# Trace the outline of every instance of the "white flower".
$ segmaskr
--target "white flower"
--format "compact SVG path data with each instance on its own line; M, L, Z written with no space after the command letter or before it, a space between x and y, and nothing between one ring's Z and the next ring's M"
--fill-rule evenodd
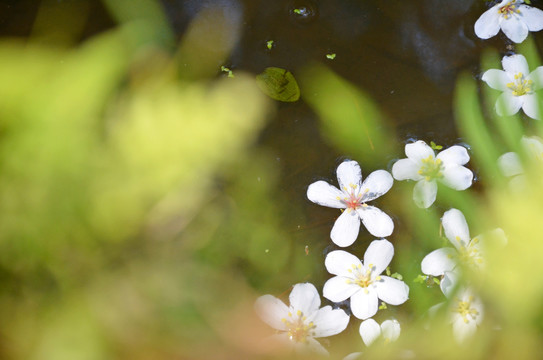
M442 220L442 224L446 237L454 246L454 248L448 247L435 250L427 255L422 261L421 266L422 272L427 275L438 276L444 275L445 272L454 270L459 262L464 265L475 269L481 269L484 265L483 249L485 241L489 238L505 243L506 239L502 229L496 229L485 236L479 235L471 239L468 226L465 218L461 211L453 208L444 213Z
M328 272L336 276L326 282L323 289L323 296L334 302L340 302L350 298L350 305L353 315L360 319L366 319L375 315L378 309L379 299L391 305L400 305L408 299L409 287L402 281L386 276L380 275L389 264L394 254L394 247L388 240L374 240L365 252L363 264L356 256L341 250L332 251L326 256L325 263Z
M367 319L361 323L359 330L362 339L366 346L369 346L380 337L384 340L385 343L397 340L400 334L401 329L400 325L398 321L394 319L390 320L386 320L380 325L373 319Z
M516 191L524 187L526 183L525 182L524 169L521 160L517 154L513 152L509 152L502 155L498 158L498 166L503 174L504 176L513 178L510 181L510 186L512 190ZM527 155L529 160L535 163L539 162L540 165L543 165L543 141L538 137L530 137L522 136L521 143L523 149Z
M327 350L314 338L331 336L340 333L347 327L350 318L342 309L332 309L331 305L319 309L321 301L315 286L309 283L301 283L294 286L289 296L290 306L286 306L282 301L271 295L265 295L258 298L255 304L255 310L262 320L280 332L273 338L288 345L298 352L312 351L322 354L328 354Z
M483 74L482 79L492 88L504 92L498 97L495 108L499 116L510 116L515 114L522 108L525 114L530 117L536 119L541 119L536 91L542 87L543 83L543 66L537 67L534 71L530 73L527 61L523 55L517 54L510 56L504 56L502 59L502 65L504 70L490 69Z
M500 28L509 39L516 43L520 43L526 39L529 31L538 31L543 29L543 11L523 4L524 0L504 0L483 13L476 22L474 26L475 33L479 38L486 39L493 37L499 32Z
M414 187L413 198L417 206L423 208L427 208L433 204L436 198L437 192L437 179L449 187L458 190L464 190L472 185L473 173L468 169L462 165L466 164L470 159L466 149L464 147L456 145L442 151L436 156L433 149L423 141L420 140L413 143L406 144L405 151L407 158L396 161L392 168L392 174L396 180L413 180L418 182Z
M379 197L384 194L392 187L393 181L392 177L387 171L381 170L373 171L362 183L362 176L360 167L356 161L345 161L337 167L337 176L340 190L324 181L318 181L308 186L307 195L309 200L320 205L335 208L346 209L337 219L331 231L331 240L339 246L344 247L351 245L357 238L361 221L371 235L378 237L385 237L391 235L394 225L391 218L379 209L368 205L366 203Z
M457 290L458 274L451 272L446 272L441 284L441 288L446 297L451 300L449 311L449 315L453 328L453 334L457 342L461 343L473 335L483 319L484 311L482 302L478 297L474 296L473 291L469 288L460 286Z

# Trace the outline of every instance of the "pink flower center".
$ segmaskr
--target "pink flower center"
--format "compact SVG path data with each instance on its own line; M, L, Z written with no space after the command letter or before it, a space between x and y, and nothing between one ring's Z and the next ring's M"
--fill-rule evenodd
M516 3L514 1L510 1L503 6L498 9L499 13L506 19L507 19L515 13L521 14L520 13L520 11L514 3Z
M345 187L342 189L347 196L340 200L345 204L347 209L351 211L355 211L357 209L361 207L365 207L367 206L363 201L365 194L370 190L368 189L362 192L358 192L358 185L349 184L349 188Z

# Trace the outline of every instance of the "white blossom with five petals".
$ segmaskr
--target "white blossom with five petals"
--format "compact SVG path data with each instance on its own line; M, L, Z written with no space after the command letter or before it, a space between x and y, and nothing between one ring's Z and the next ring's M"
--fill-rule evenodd
M472 185L473 174L470 170L463 166L468 162L470 158L466 148L456 145L442 151L436 156L434 150L423 141L421 140L412 143L406 144L405 151L407 158L396 161L392 168L392 175L397 180L413 180L418 182L414 188L413 199L418 207L427 208L433 204L436 198L437 192L437 180L456 190L464 190Z
M481 323L484 315L484 310L482 301L476 296L471 288L464 286L458 286L458 275L454 272L446 272L444 277L440 285L442 291L447 298L451 299L449 310L449 318L453 328L453 334L455 339L458 343L462 343L474 334Z
M391 235L394 225L391 218L379 209L366 203L383 195L392 187L393 181L392 176L386 170L379 170L372 172L362 183L362 174L359 164L355 161L345 161L337 167L337 176L340 190L324 181L318 181L308 186L307 195L309 200L320 205L334 208L345 209L335 222L331 232L331 239L337 245L343 247L351 245L357 238L361 221L372 236L385 237Z
M511 178L509 184L512 191L518 191L526 187L526 179L524 173L525 172L523 164L518 154L514 152L509 152L502 155L498 158L498 166L503 175ZM543 142L541 138L534 136L531 137L523 136L521 140L521 146L527 156L527 160L533 165L539 166L543 166Z
M285 305L282 301L271 295L265 295L258 298L255 304L255 310L262 320L280 333L273 336L273 340L283 343L297 352L314 352L322 354L328 354L327 350L314 338L326 337L338 334L347 327L350 318L342 309L334 309L330 306L320 307L321 301L315 286L309 283L301 283L294 286L289 296L290 306Z
M526 58L520 54L502 57L502 65L504 70L494 69L489 69L483 74L482 79L492 88L503 92L497 99L495 108L499 116L510 116L515 114L522 108L525 114L532 118L540 120L541 116L536 91L540 89L543 85L543 66L540 66L530 73Z
M496 35L501 29L508 38L516 43L520 43L526 39L529 31L535 32L543 29L543 12L539 9L525 5L523 0L503 0L483 13L476 22L474 26L475 33L479 38L486 39L490 38Z
M343 250L335 250L326 255L325 264L327 271L335 276L326 282L323 289L323 296L334 302L341 302L349 298L351 310L354 316L360 319L368 319L377 313L380 300L392 305L400 305L408 299L409 287L402 281L381 274L388 266L394 254L394 246L388 241L383 239L372 241L365 253L363 262L355 256Z

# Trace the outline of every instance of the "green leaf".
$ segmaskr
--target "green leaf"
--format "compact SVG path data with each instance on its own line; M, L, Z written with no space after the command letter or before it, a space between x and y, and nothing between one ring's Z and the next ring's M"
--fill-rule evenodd
M267 95L273 99L285 102L294 102L298 100L300 96L300 89L292 73L285 69L274 67L269 67L264 70L264 72L256 76L257 86Z
M435 150L441 150L443 147L444 146L438 145L433 141L431 141L430 144L431 148Z
M326 58L330 60L331 60L335 59L336 55L335 53L330 53L332 54L326 54Z

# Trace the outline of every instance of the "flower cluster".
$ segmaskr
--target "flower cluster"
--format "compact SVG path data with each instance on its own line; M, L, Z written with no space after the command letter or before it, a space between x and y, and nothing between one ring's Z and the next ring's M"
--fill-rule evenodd
M392 218L372 203L392 189L394 181L414 181L413 200L416 206L426 209L436 203L439 183L460 192L467 189L473 184L474 174L466 165L471 160L467 147L454 145L437 153L442 147L419 140L405 144L405 158L395 161L390 170L375 170L364 178L359 163L353 160L343 161L336 169L338 187L320 179L307 187L307 199L319 205L341 210L330 231L330 238L337 247L344 248L351 246L360 236L360 223L374 239L368 245L363 257L341 249L333 249L326 254L323 264L331 277L323 284L322 295L334 305L320 308L321 300L315 286L308 283L296 284L291 291L288 306L272 295L261 296L256 302L255 308L261 319L278 332L272 337L296 351L312 351L319 354L328 354L327 350L315 339L340 334L350 322L350 314L360 320L359 331L363 343L368 347L377 342L386 343L399 339L401 329L400 322L392 317L379 323L373 318L379 311L404 304L409 298L409 287L398 274L390 275L389 267L395 254L393 243L384 238L393 236L395 228ZM432 307L428 312L433 315L440 308L445 309L456 341L460 343L467 341L476 331L484 319L483 299L477 295L477 288L469 280L471 275L484 273L486 264L485 254L489 244L500 242L505 245L505 236L501 228L471 238L466 216L457 208L450 208L443 213L441 223L446 239L452 245L431 250L420 262L423 279L436 281L447 301ZM499 116L515 115L522 107L525 114L534 119L541 119L536 91L543 87L543 65L530 72L527 61L520 53L502 58L503 70L489 69L481 77L492 88L502 91L496 102L496 111ZM474 25L475 34L486 40L501 31L515 43L523 42L529 31L543 30L543 11L524 4L522 0L504 0L484 12ZM515 177L510 181L518 186L523 180L523 161L543 162L543 140L533 137L523 137L520 142L525 154L507 153L498 158L498 165L506 176ZM359 358L361 352L349 354L345 359Z

